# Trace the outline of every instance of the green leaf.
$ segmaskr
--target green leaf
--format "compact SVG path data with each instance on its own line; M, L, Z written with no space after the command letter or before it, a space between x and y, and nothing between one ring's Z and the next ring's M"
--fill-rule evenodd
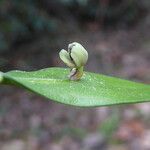
M26 88L30 90L43 96L58 102L71 105L80 106L104 106L117 104L132 103L146 102L150 102L150 86L140 83L133 82L116 78L98 74L93 73L85 72L81 80L77 81L70 81L67 76L68 76L70 70L61 68L49 68L36 71L29 72L21 71L12 71L5 73L1 73L1 83L6 84L12 84L21 86Z

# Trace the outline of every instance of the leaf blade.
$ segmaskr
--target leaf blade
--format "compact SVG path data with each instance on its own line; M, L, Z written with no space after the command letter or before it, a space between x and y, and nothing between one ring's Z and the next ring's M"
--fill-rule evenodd
M55 68L49 68L36 71L29 72L19 71L11 71L4 74L4 82L13 82L18 84L30 90L43 96L53 100L61 103L66 104L77 106L105 106L109 105L129 103L148 102L150 101L150 86L140 83L133 82L112 77L86 72L83 77L80 81L71 81L66 77L69 73L69 69Z

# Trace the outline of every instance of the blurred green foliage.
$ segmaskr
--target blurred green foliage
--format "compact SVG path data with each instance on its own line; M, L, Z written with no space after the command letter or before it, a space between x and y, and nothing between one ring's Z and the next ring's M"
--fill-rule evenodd
M9 48L14 45L17 41L17 45L20 41L21 42L28 40L31 40L34 36L35 34L40 33L44 31L49 31L53 28L54 24L54 22L48 15L42 7L40 7L40 3L38 3L34 0L21 0L23 1L17 0L10 1L8 0L0 0L0 51L5 50Z
M37 38L42 35L41 34L54 32L57 30L57 26L64 22L64 20L69 20L69 22L72 20L83 25L87 22L97 22L101 26L105 27L106 26L119 25L117 26L123 25L122 26L126 25L128 26L138 20L140 16L144 14L148 8L147 3L143 3L148 0L138 0L140 1L134 0L57 0L53 1L45 0L42 1L38 0L0 0L0 52L10 49L21 43L31 42L30 41Z
M118 125L120 121L119 109L114 109L112 113L109 118L108 118L101 124L99 129L100 133L104 134L102 135L105 136L107 138L111 138L117 129L118 127Z

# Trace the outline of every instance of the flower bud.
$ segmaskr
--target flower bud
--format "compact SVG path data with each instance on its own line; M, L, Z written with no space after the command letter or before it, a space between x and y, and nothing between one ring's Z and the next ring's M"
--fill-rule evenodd
M75 65L73 61L72 61L70 56L68 52L66 50L62 49L59 53L60 58L68 67L73 68L75 67Z
M88 59L88 54L84 47L80 44L76 42L74 42L68 45L68 51L67 51L63 49L59 52L60 59L69 67L71 68L71 71L69 77L72 80L78 80L82 77L83 73L83 68L86 63Z
M76 67L76 68L80 68L80 67L85 65L88 59L88 54L84 47L80 44L76 42L69 44L68 49L68 53L69 51L70 56L74 63Z

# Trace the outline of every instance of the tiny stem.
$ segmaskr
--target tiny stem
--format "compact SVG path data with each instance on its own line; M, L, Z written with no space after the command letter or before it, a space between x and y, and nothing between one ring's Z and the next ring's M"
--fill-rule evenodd
M81 68L73 68L70 73L69 78L72 80L80 80L81 76L82 78L83 72L83 66L79 67Z
M79 72L83 74L83 66L78 69L79 71Z
M0 83L2 83L3 79L3 72L0 71Z

